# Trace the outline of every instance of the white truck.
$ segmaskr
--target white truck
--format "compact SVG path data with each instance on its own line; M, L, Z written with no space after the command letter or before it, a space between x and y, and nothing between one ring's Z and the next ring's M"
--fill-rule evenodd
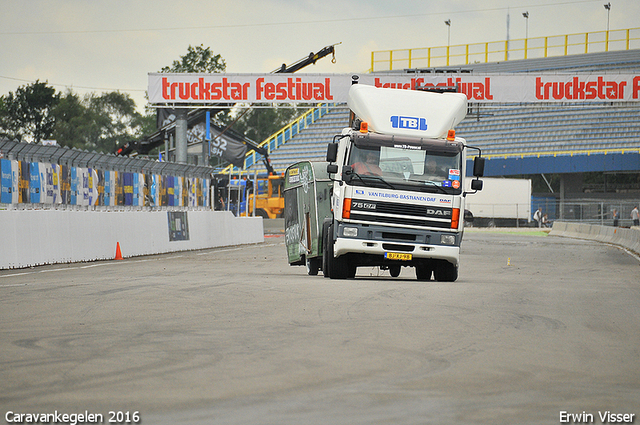
M458 278L459 252L464 226L462 213L465 207L466 153L468 147L463 139L455 137L454 126L466 116L467 99L464 94L378 88L354 83L349 91L348 104L356 118L351 128L344 129L328 146L327 163L302 162L291 165L285 173L285 229L288 258L291 265L307 265L309 274L317 274L320 268L325 276L334 279L354 278L358 266L378 266L396 277L404 266L414 267L418 280L454 281ZM473 175L479 177L483 175L484 159L478 155L474 161ZM476 178L470 185L473 192L482 189L482 181Z
M530 179L499 178L493 178L483 177L483 190L466 201L466 209L473 215L473 227L526 227L530 225L532 213L531 208L531 197L532 187Z

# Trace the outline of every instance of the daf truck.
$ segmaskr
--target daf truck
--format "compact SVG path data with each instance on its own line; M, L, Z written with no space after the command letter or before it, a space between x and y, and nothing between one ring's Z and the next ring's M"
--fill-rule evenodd
M285 173L285 235L289 264L306 266L310 275L322 270L324 276L334 279L354 278L359 266L378 266L397 278L403 267L413 267L418 280L456 281L458 274L460 246L464 229L465 181L469 177L465 169L467 146L464 140L455 136L454 126L466 116L467 99L464 94L458 93L378 88L355 83L349 90L348 104L355 118L351 127L344 129L327 147L327 162L301 162L291 165ZM481 190L484 159L479 154L474 161L472 191Z

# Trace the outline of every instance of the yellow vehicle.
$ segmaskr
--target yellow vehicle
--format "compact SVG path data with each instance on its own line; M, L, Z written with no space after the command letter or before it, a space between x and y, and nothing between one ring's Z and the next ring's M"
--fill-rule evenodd
M266 178L257 178L257 190L254 189L253 192L248 194L247 199L247 211L249 216L253 216L254 200L254 193L257 193L255 200L255 216L260 216L264 218L282 218L284 210L284 200L283 191L284 177L281 175L271 175Z

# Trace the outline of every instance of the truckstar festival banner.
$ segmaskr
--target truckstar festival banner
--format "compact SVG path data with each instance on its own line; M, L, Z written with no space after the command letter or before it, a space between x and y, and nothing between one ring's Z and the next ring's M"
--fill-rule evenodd
M375 74L358 74L358 83L382 87L400 89L411 89L419 87L459 86L459 91L466 94L469 102L488 103L519 102L582 102L605 101L640 101L640 75L595 73L585 74L468 75L436 74L432 75L418 74ZM347 95L354 74L186 74L150 73L148 90L150 103L155 105L180 104L203 105L226 103L342 103L347 102Z

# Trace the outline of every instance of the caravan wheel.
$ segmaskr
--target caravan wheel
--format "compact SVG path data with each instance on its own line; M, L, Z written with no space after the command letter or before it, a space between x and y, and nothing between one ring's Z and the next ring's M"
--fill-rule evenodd
M313 276L317 275L321 267L321 261L319 258L315 257L316 258L307 258L306 261L306 266L308 275L312 275Z

